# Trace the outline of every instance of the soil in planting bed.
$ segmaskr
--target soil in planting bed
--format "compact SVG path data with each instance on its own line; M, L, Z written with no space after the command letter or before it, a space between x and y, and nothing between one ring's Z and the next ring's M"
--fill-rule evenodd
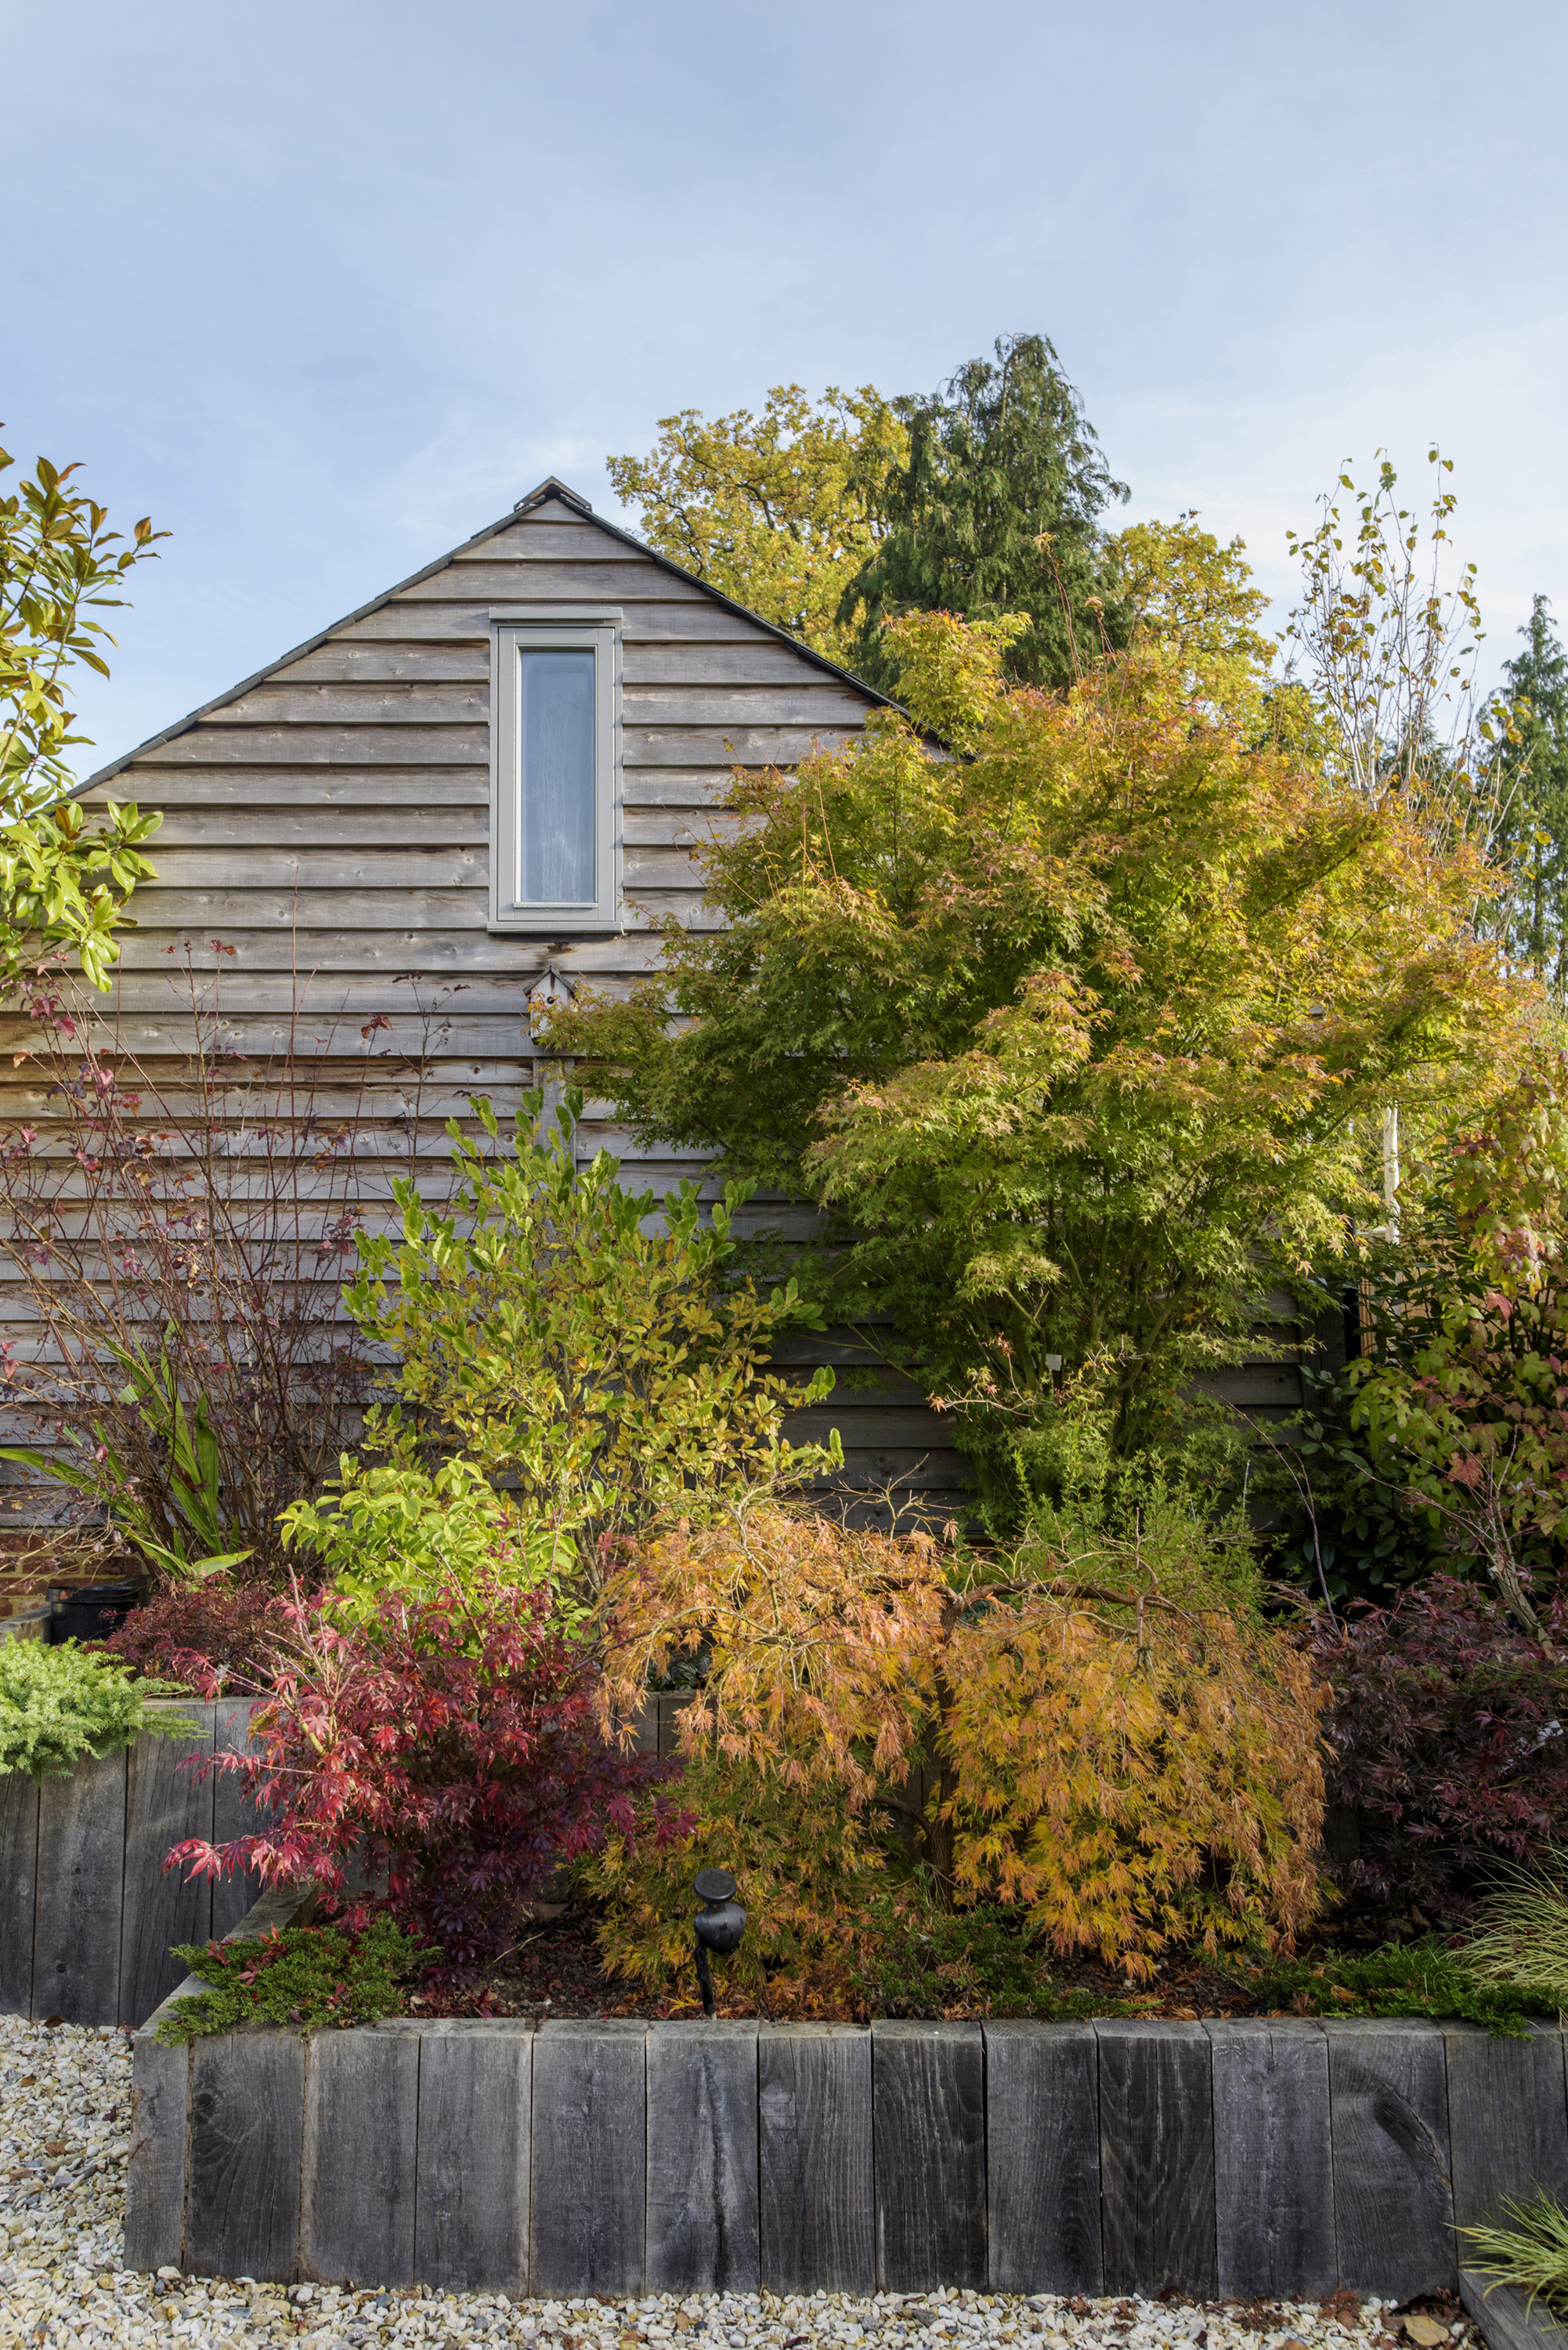
M1480 2021L1496 2020L1449 1995L1444 1946L1433 1936L1372 1957L1347 1935L1345 1942L1322 1945L1272 1968L1207 1965L1176 1953L1146 1986L1130 1985L1123 1974L1087 1962L1064 1966L1034 1958L1022 1943L1005 1981L987 1981L961 1957L938 1962L923 1977L868 1979L847 1965L818 1967L804 1976L777 1977L761 1995L727 1988L722 1960L713 1965L718 2013L728 2018L857 2022L898 2014L951 2021L1014 2015L1057 2019L1122 2015L1187 2021L1255 2016L1479 2013ZM446 1999L410 1997L413 2015L483 2013L545 2021L618 2017L653 2020L698 2016L701 2012L695 1977L662 1994L649 1993L603 1970L590 1911L573 1904L531 1920L510 1952L489 1967L474 1992ZM1527 2012L1518 2001L1501 2002L1501 2012Z

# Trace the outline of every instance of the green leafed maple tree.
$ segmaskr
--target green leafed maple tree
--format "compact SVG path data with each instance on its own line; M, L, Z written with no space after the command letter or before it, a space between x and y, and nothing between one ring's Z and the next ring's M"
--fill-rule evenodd
M1118 1455L1141 1452L1179 1427L1195 1371L1235 1357L1272 1282L1305 1283L1343 1253L1353 1221L1382 1218L1381 1115L1396 1102L1414 1141L1498 1090L1526 1049L1538 994L1478 922L1501 883L1475 840L1435 834L1404 794L1369 797L1256 726L1260 677L1238 673L1234 609L1224 658L1196 663L1191 637L1148 629L1065 693L1005 686L1003 629L917 613L888 627L915 720L945 723L957 755L940 755L897 712L874 714L863 739L816 754L795 774L737 775L729 804L747 823L704 851L705 883L727 926L701 932L666 928L666 969L623 1001L582 1002L556 1028L556 1045L581 1053L639 1135L710 1147L730 1172L813 1197L829 1214L821 1268L837 1312L876 1309L904 1333L903 1360L960 1415L962 1440L1015 1496L1023 1451L1052 1416L1061 1378L1098 1384Z
M129 546L109 527L105 510L72 485L75 466L60 470L40 458L31 477L0 494L0 991L10 995L27 972L60 958L73 959L95 987L105 988L119 951L115 935L132 889L153 870L140 852L161 819L111 802L91 827L68 797L73 784L66 754L82 743L69 702L71 672L79 663L108 676L102 647L112 640L98 613L124 601L117 592L135 565L156 554L151 521L137 522ZM11 470L13 460L0 450L0 474Z

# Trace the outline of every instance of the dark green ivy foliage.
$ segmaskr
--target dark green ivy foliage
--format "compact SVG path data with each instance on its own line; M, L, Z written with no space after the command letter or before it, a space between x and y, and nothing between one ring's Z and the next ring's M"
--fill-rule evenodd
M1511 947L1562 1000L1568 996L1568 657L1551 618L1547 598L1536 595L1530 620L1520 631L1525 650L1504 666L1505 688L1502 697L1519 741L1505 743L1501 756L1507 803L1501 847L1516 876L1511 908Z
M892 693L898 681L878 640L882 621L915 609L943 609L972 621L1026 611L1033 624L1012 649L1007 668L1017 682L1059 688L1073 682L1106 648L1126 642L1129 621L1108 589L1099 514L1128 491L1110 474L1078 394L1044 336L1019 334L997 339L995 362L975 358L933 394L894 401L911 436L909 469L892 475L885 498L890 532L846 589L840 609L840 623L857 627L855 668L867 680Z

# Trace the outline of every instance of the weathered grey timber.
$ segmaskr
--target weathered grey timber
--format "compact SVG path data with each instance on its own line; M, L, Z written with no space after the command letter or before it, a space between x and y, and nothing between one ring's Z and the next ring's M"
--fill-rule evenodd
M107 2022L118 2019L124 1890L127 1763L123 1752L97 1765L80 1765L68 1776L44 1778L39 1786L38 1876L36 1893L32 2004L34 2015L59 2014L70 2022Z
M650 2024L646 2043L647 2147L645 2285L648 2291L757 2291L760 2276L757 2028L753 2025L678 2021Z
M535 2043L530 2217L530 2289L535 2294L606 2293L625 2294L640 2291L644 2272L647 2153L645 2025L639 2022L546 2023Z
M1327 2043L1314 2022L1234 2022L1210 2027L1218 2289L1222 2297L1301 2297L1332 2293L1337 2280Z
M82 791L88 808L130 798L167 816L105 1012L105 1035L139 1060L151 1123L154 1090L179 1090L192 1024L174 983L185 940L223 941L223 1016L236 1050L268 1057L290 1033L320 1113L354 1122L366 1218L385 1210L394 1172L439 1195L449 1178L444 1124L483 1089L504 1118L545 1068L530 1031L528 993L548 968L621 994L659 964L655 916L712 930L697 851L734 820L721 808L735 770L785 765L858 733L880 697L595 515L568 488L552 481L474 537L99 773ZM616 936L509 935L489 930L491 615L560 605L618 612L622 648L620 838L628 898ZM894 1479L931 1513L958 1504L969 1474L941 1420L907 1383L890 1382L790 1428L796 1441L842 1426L847 1486L869 1492ZM1300 1408L1300 1381L1292 1358L1219 1370L1216 1389L1266 1419ZM8 1121L57 1136L61 1112L42 1064L0 1055ZM15 1278L0 1266L0 1334L32 1335ZM636 1146L628 1173L662 1190L671 1154ZM849 1359L814 1334L798 1361ZM775 1222L787 1203L758 1199L753 1219ZM583 1146L618 1139L595 1123ZM26 1035L18 1018L5 1039L16 1051ZM362 1030L387 1022L368 1055ZM0 1463L5 1482L26 1473Z
M304 2138L306 2042L297 2033L277 2029L261 2029L205 2038L191 2045L190 2167L184 2261L194 2271L213 2272L227 2262L230 2274L272 2275L295 2262L301 2220L301 2151Z
M872 2025L873 2142L877 2288L894 2291L924 2290L940 2283L982 2287L986 2273L986 2210L984 2047L980 2025L888 2022Z
M250 1798L247 1783L235 1773L218 1767L212 1775L213 1823L211 1835L215 1844L228 1844L242 1835L257 1832L264 1820ZM260 1882L252 1872L222 1877L212 1885L211 1937L221 1939L245 1916L261 1892ZM214 1705L213 1752L242 1752L248 1742L250 1720L257 1700L248 1699L219 1699Z
M876 2285L875 2215L872 2151L872 2046L867 2028L831 2024L763 2025L758 2041L759 2186L761 2274L776 2292L830 2291L869 2294Z
M1557 2028L1535 2024L1526 2038L1495 2037L1477 2027L1455 2024L1445 2027L1453 2210L1457 2225L1497 2223L1504 2199L1529 2200L1543 2190L1560 2202L1568 2201L1568 2100L1565 2096L1563 2033Z
M0 2012L27 2014L31 2012L39 1803L37 1782L28 1775L11 1773L0 1778Z
M413 2282L420 2037L410 2031L337 2031L313 2036L306 2075L298 2263L306 2276L329 2282L404 2285Z
M151 2012L185 1970L170 1954L171 1946L208 1939L212 1930L213 1895L210 1882L181 1868L166 1871L163 1859L173 1846L193 1836L212 1837L215 1792L211 1782L199 1783L189 1766L194 1758L212 1753L214 1732L214 1707L193 1705L182 1709L192 1720L190 1738L140 1738L128 1752L117 2016L139 2021Z
M187 2047L163 2047L146 2031L136 2035L132 2049L132 2116L127 2180L125 2256L129 2266L146 2271L182 2263L188 2196L192 2186L188 2157L191 2054Z
M1402 2299L1453 2284L1456 2262L1444 2034L1428 2024L1397 2020L1323 2025L1329 2047L1336 2241L1340 2279L1347 2287Z
M1103 2288L1097 2043L1092 2023L1047 2025L1002 2021L985 2024L988 2277L992 2291L1099 2293Z
M1466 2312L1484 2334L1492 2350L1568 2350L1568 2328L1554 2321L1544 2302L1532 2300L1521 2289L1494 2282L1474 2270L1460 2270L1459 2293Z
M1098 2044L1105 2291L1156 2295L1174 2286L1189 2295L1210 2297L1217 2287L1214 2134L1209 2039L1201 2023L1105 2022L1095 2026Z
M415 2275L432 2287L524 2293L527 2289L533 2029L513 2022L459 2022L424 2026L420 2038Z
M99 1762L84 1758L68 1775L37 1781L18 1773L0 1776L0 2011L85 2024L141 2023L182 1974L169 1946L223 1935L254 1903L254 1879L186 1882L183 1871L163 1871L163 1857L174 1843L192 1835L225 1840L250 1823L243 1794L223 1773L199 1781L186 1765L214 1747L243 1742L255 1700L174 1701L192 1721L191 1740L147 1738Z
M726 2024L391 2022L312 2038L258 2029L164 2050L151 2036L157 2019L136 2036L127 2258L214 2273L566 2294L759 2286L767 2292L919 2290L971 2283L1008 2292L1176 2291L1187 2297L1316 2294L1342 2286L1394 2297L1459 2283L1449 2178L1461 2180L1466 2210L1493 2218L1504 2196L1562 2178L1565 2121L1562 2035L1545 2029L1514 2042L1428 2022L1277 2022L813 2026ZM288 1920L301 1898L274 1893L244 1922L247 1932Z

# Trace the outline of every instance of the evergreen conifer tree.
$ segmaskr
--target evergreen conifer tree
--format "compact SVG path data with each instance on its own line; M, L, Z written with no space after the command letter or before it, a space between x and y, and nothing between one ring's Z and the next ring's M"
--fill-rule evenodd
M1504 667L1504 700L1516 740L1506 741L1501 751L1507 812L1502 847L1511 857L1517 879L1511 911L1511 944L1562 1001L1568 993L1568 657L1552 619L1547 597L1535 595L1530 619L1520 630L1525 649Z
M973 621L1027 613L1031 626L1013 644L1006 666L1018 681L1060 687L1082 674L1106 646L1125 642L1130 622L1112 588L1098 517L1106 504L1128 494L1110 473L1079 396L1044 336L1018 334L996 340L995 361L973 359L933 395L903 397L892 403L909 431L909 463L884 485L888 533L845 590L839 622L856 628L854 667L869 681L893 691L893 658L880 641L881 623L913 609L944 609Z

